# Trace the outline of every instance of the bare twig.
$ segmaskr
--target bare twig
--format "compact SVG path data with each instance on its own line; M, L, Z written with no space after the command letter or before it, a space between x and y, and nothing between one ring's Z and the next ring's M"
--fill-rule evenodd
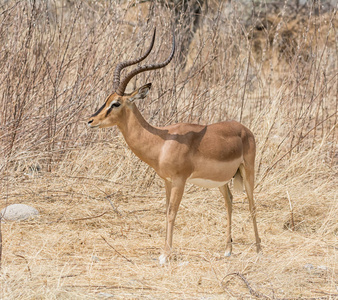
M261 183L272 169L284 158L303 141L305 140L305 136L306 137L317 127L329 119L334 116L336 116L337 112L334 112L334 113L330 115L326 118L322 120L322 121L318 123L304 134L300 140L288 151L278 159L270 166L267 168L264 174L260 180L256 185L256 187Z
M27 265L27 269L29 273L30 278L32 278L31 270L27 259L23 256L18 254L16 254L14 255L20 258L24 259Z
M1 225L2 221L2 215L0 215L0 271L2 267L2 229Z
M122 216L122 215L118 209L116 207L110 198L111 195L107 195L106 198L109 202L115 212L116 213L120 216Z
M291 230L293 231L295 230L294 221L293 209L290 196L288 191L286 191L288 200L289 200L290 211L291 225Z

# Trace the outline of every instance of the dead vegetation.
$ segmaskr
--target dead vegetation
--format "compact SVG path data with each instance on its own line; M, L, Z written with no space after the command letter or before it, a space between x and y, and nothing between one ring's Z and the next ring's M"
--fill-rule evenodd
M137 84L154 83L150 96L137 105L152 124L163 125L178 122L211 123L226 119L240 120L253 131L257 139L256 186L255 194L263 253L257 255L252 244L253 232L245 194L235 194L233 216L234 254L224 259L226 212L218 190L205 190L188 185L177 218L174 242L174 257L168 265L160 267L157 260L163 246L164 230L164 185L150 169L131 153L116 129L87 131L84 121L104 100L112 88L112 69L119 60L136 56L148 45L148 34L155 25L158 33L153 56L148 59L159 61L168 55L173 11L161 1L152 3L90 1L78 2L65 1L1 2L0 21L0 186L1 208L11 203L26 203L40 210L40 217L27 222L2 224L3 249L0 278L0 299L93 299L101 298L218 299L334 299L338 297L337 266L338 225L337 176L337 99L338 92L337 37L337 9L328 6L323 10L312 1L292 15L287 5L263 13L264 3L252 9L242 2L207 1L208 9L203 6L200 19L186 58L182 62L178 57L164 70L143 74L137 78ZM185 40L181 29L189 26L182 17L176 25L177 42Z

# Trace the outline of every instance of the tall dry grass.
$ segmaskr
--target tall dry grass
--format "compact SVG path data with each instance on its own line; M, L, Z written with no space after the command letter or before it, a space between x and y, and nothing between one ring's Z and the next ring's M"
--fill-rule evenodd
M142 2L9 1L1 3L0 18L0 176L1 208L8 204L19 202L35 205L42 213L39 219L23 223L4 223L1 281L1 298L90 298L114 296L120 298L270 298L337 297L337 183L337 97L338 93L337 32L337 8L328 2L312 2L297 8L294 3L242 2L209 1L204 3L196 28L189 13L177 16L170 3L164 1ZM156 262L164 239L164 196L163 185L150 168L138 160L129 150L116 128L89 132L85 125L87 119L112 91L112 71L117 62L139 55L149 43L149 33L156 26L158 32L154 51L148 61L164 59L170 52L172 20L176 20L175 33L179 45L190 44L184 55L177 55L165 69L140 75L128 86L130 90L147 82L154 83L150 96L137 104L145 118L155 125L189 122L205 124L230 119L241 121L254 132L257 141L256 184L255 196L258 209L259 230L262 237L263 255L255 255L251 245L253 238L250 218L244 195L236 193L234 205L234 255L228 260L223 258L226 213L218 190L202 190L188 185L178 216L174 240L175 254L171 264L161 269Z

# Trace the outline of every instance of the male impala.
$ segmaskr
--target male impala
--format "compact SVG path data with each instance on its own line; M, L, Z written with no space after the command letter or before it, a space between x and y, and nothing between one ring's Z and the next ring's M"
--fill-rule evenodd
M165 182L166 196L166 234L164 252L159 258L161 265L168 260L172 249L173 229L175 219L182 197L186 183L192 183L202 187L213 188L218 187L225 199L225 204L227 211L227 231L225 256L230 256L232 249L231 229L232 197L228 184L234 176L236 182L242 185L243 179L249 202L249 207L252 218L255 235L257 252L260 252L260 241L256 221L256 211L253 198L254 179L255 143L254 137L250 130L236 121L229 121L208 125L202 125L181 123L162 127L155 127L151 125L144 119L134 103L135 100L145 98L151 87L151 82L129 94L125 93L126 86L133 77L141 72L163 68L172 60L175 50L175 40L173 36L172 50L170 55L165 62L137 67L132 71L120 82L120 73L123 68L139 63L147 57L151 51L155 40L155 30L154 32L151 45L145 54L138 59L119 63L115 69L113 85L114 92L107 98L104 104L96 113L92 115L88 122L89 127L93 128L97 127L102 128L117 125L132 151L142 160L152 167Z

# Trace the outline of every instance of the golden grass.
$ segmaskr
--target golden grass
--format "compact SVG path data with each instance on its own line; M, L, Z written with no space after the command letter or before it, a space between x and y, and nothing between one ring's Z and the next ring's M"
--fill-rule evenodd
M160 180L156 180L149 190L137 191L136 187L105 180L67 176L63 175L45 176L9 184L8 202L24 202L40 209L41 217L27 222L3 224L4 242L1 283L3 297L28 299L43 298L96 298L102 293L111 294L118 298L198 298L209 297L213 299L250 297L249 287L235 273L243 275L253 290L270 298L310 297L336 293L337 229L336 217L338 208L334 193L325 186L307 192L303 185L301 192L289 191L294 205L295 221L295 232L285 226L289 218L289 205L285 190L280 189L278 197L271 188L256 194L259 214L259 227L264 251L260 254L255 253L252 225L244 195L236 193L234 203L233 256L224 259L226 214L220 194L217 190L202 190L188 186L179 212L175 229L174 256L168 265L162 267L157 263L164 237L164 195ZM110 205L107 196L115 206Z
M152 170L133 155L116 129L87 131L84 121L103 101L111 90L112 68L118 60L139 54L148 43L142 34L156 25L159 32L154 57L159 60L167 55L172 12L160 5L124 3L119 5L100 2L60 7L57 1L50 7L18 2L9 3L1 16L0 39L5 48L0 54L0 109L0 178L1 208L11 203L25 203L39 209L40 216L30 221L2 223L3 245L0 278L0 299L92 299L113 297L119 299L307 299L334 299L338 297L337 253L338 249L337 152L337 33L333 23L336 11L302 14L297 22L282 10L274 19L277 23L275 28L255 40L251 25L245 25L243 12L247 8L238 4L231 6L214 1L202 18L197 37L191 41L198 51L188 54L187 63L176 60L164 70L139 76L137 83L153 82L152 94L137 106L152 124L161 125L182 121L206 124L230 118L240 120L254 132L257 142L257 169L255 198L257 205L257 216L263 251L257 255L255 251L253 229L245 194L234 193L233 224L233 255L228 258L222 257L225 249L226 213L221 195L217 189L207 190L188 185L175 224L173 257L168 265L160 266L158 260L164 241L165 215L165 196L163 183ZM288 24L292 27L294 40L288 44L288 51L281 50L280 38ZM179 29L187 26L183 19L177 28L177 41L184 41ZM38 173L31 170L37 163L43 168ZM149 24L144 23L144 13L150 15ZM259 16L253 16L249 23L256 24ZM35 26L27 27L33 19ZM313 30L315 24L321 31Z

